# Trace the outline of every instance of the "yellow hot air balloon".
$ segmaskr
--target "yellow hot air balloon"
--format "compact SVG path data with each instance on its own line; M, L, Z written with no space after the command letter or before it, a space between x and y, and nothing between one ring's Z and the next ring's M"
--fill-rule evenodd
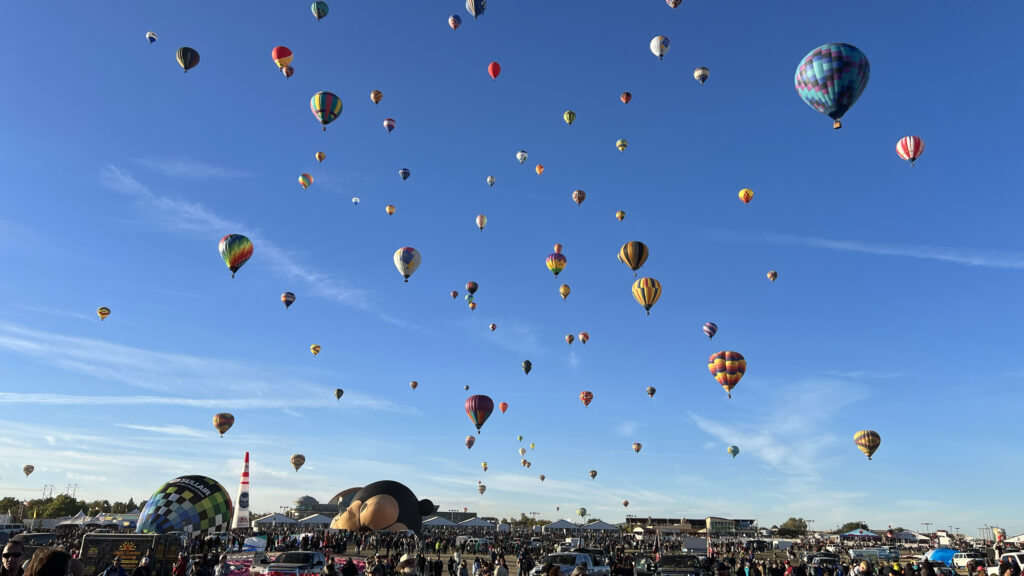
M630 241L622 245L618 255L618 259L630 267L636 277L636 271L644 265L649 255L649 249L644 243L637 241Z
M749 204L752 199L754 194L752 190L748 188L744 188L739 191L738 196L745 204Z
M576 118L576 114L573 110L568 110L563 113L563 118L567 125L572 125Z
M293 454L290 458L290 462L293 466L296 472L298 471L301 466L305 463L306 459L302 454Z
M487 217L483 214L479 214L476 218L476 224L481 232L483 231L487 223Z
M488 469L488 463L485 461L480 463L483 470L484 471L486 472Z
M216 430L220 433L221 437L233 426L234 420L234 416L229 413L218 413L213 418L213 424Z
M565 284L562 284L559 289L559 292L563 299L564 300L566 300L571 291L569 285Z
M322 348L319 344L314 344L310 346L310 350L313 355L316 356L321 352Z
M531 450L535 449L535 443L531 442L529 446Z
M102 321L112 313L108 307L99 307L97 310L97 314L100 318Z
M383 97L383 93L379 90L372 90L370 96L371 100L375 105L380 103Z
M616 212L615 216L620 222L624 220L626 214L624 211L620 210Z
M318 163L323 161L326 157L325 153L321 151L317 151L319 152L316 152L315 157Z
M627 140L623 139L619 139L616 143L616 147L618 148L620 152L622 152L628 147L628 143Z
M643 306L649 316L649 310L658 300L662 291L661 283L653 278L646 277L638 279L633 285L632 290L635 300Z
M394 214L396 211L396 207L393 205L386 205L385 209L387 214L390 216Z
M855 433L854 437L854 441L858 449L861 451L871 460L872 456L880 445L880 436L876 431L870 430L862 430Z

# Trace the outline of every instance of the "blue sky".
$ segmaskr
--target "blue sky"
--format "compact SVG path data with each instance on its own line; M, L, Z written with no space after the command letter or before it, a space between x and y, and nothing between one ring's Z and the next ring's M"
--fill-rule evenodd
M499 516L534 511L553 519L581 506L609 521L626 515L757 517L765 526L801 515L824 529L852 520L919 528L923 521L974 533L987 523L1024 531L999 488L1024 472L1007 450L1018 431L1022 370L1015 364L1024 330L1016 298L1024 262L1017 232L1020 116L1005 102L1023 88L1012 62L1022 7L1011 3L780 3L687 1L674 13L661 0L580 3L494 0L475 23L459 2L335 2L319 24L303 2L265 2L228 9L199 2L59 6L44 13L26 3L7 5L0 31L19 55L5 75L0 136L0 253L6 306L0 309L0 494L34 497L44 484L77 483L80 498L141 499L179 473L210 474L234 493L244 451L251 451L253 508L270 512L306 493L323 500L343 489L383 479L398 479L441 506ZM797 97L791 78L803 55L833 40L855 44L871 59L871 81L838 132ZM641 273L659 279L665 292L648 317L629 294L633 276L614 256L628 240L643 240L652 252ZM747 357L748 372L729 401L705 368L708 355L734 349ZM488 421L471 452L462 443L474 430L462 406L472 392L511 404ZM233 280L217 253L217 241L228 232L250 236L256 253ZM334 91L345 102L342 116L323 133L308 109L309 97L318 90ZM423 253L423 264L407 285L393 267L392 252L409 244ZM927 148L914 169L895 156L895 142L909 133L923 137ZM870 464L852 443L855 430L878 429L883 444ZM285 80L269 56L276 44L293 49L295 76ZM543 264L555 241L564 244L569 266L556 280ZM200 51L201 64L184 76L173 55L184 44ZM234 412L237 424L220 440L209 423L218 411ZM537 444L529 471L519 465L517 433ZM662 62L647 47L660 33L673 42ZM470 279L481 284L473 313L461 298ZM585 329L592 337L585 347L562 340ZM721 327L712 343L699 330L709 319ZM691 79L698 65L712 70L705 87ZM297 474L287 460L298 451L308 462ZM299 298L287 312L278 298L287 289ZM492 59L504 67L496 82L485 71ZM744 186L756 192L749 207L736 198ZM295 179L305 171L316 181L304 192ZM577 399L581 389L596 395L586 410ZM463 15L462 29L447 28L450 13ZM582 207L569 200L576 188L588 192ZM102 324L93 313L98 305L114 311ZM562 281L573 287L567 303L556 292ZM579 115L570 128L560 118L567 108ZM483 234L473 224L480 212L490 219ZM398 121L390 136L380 124L387 116ZM368 97L373 88L385 93L378 107Z

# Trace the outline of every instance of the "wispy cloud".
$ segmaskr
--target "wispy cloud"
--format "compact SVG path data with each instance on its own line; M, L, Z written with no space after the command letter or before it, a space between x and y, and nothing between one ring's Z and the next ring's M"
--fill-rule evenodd
M112 406L146 405L151 406L172 406L211 409L274 409L279 410L299 408L322 408L324 404L320 398L281 397L245 398L222 397L218 398L197 398L191 397L136 395L127 396L99 396L35 393L14 393L0 392L0 402L12 404L51 405ZM376 410L407 414L421 414L418 409L398 405L390 401L348 392L345 396L347 406L364 410ZM135 427L141 429L159 430L161 427ZM162 427L168 430L173 427Z
M197 437L197 438L206 437L210 435L196 429L178 425L149 426L145 425L117 424L117 426L133 430L148 432L172 436Z
M255 175L251 172L209 164L197 160L179 157L180 158L145 159L135 161L142 166L161 173L169 177L181 177L199 180L207 180L214 179L219 180L248 178Z
M834 240L812 237L769 233L761 235L761 240L765 242L851 252L932 260L971 266L1013 269L1024 269L1024 252L934 246L872 243L853 240Z
M832 370L824 372L827 375L840 378L855 379L893 379L903 377L903 373L895 371L859 370L841 371Z

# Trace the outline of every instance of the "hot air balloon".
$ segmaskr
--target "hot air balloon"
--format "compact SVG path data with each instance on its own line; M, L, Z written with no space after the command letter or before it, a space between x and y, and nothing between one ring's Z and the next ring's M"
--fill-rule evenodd
M483 425L492 413L494 406L492 399L485 395L473 395L468 398L465 403L465 410L470 419L476 427L479 434Z
M586 332L580 332L577 337L580 340L581 344L585 345L589 339L589 334Z
M354 206L358 206L360 202L360 198L358 197L353 197L352 200L352 202Z
M317 151L319 152L316 152L315 157L318 163L322 162L326 157L325 153L321 151Z
M319 0L312 3L311 8L313 14L316 18L317 21L319 21L327 15L329 10L327 3Z
M563 113L563 119L566 123L566 124L571 126L575 120L576 116L575 112L571 110L568 110Z
M301 454L293 454L290 458L290 462L294 468L296 473L306 461L305 457Z
M537 164L535 168L535 170L538 176L542 175L544 171L544 166L541 164Z
M501 65L497 62L491 62L488 66L488 73L492 78L492 80L496 80L496 78L500 75L501 71Z
M471 449L475 443L476 439L473 435L468 435L465 440L465 444L467 448L467 449Z
M283 304L285 305L286 309L290 307L294 302L296 298L295 294L291 292L283 292L280 297Z
M522 440L525 438L521 435L517 435L517 441L522 442Z
M496 180L495 180L494 176L490 175L486 178L486 180L487 184L492 187L493 187L494 184Z
M482 233L487 223L487 218L485 214L480 214L476 216L475 221L478 228Z
M701 66L695 69L693 76L699 83L702 87L709 76L709 68Z
M652 386L650 386L646 388L646 393L647 393L649 397L653 398L656 392L656 388Z
M629 267L636 275L636 271L644 265L649 255L648 247L642 242L638 241L630 241L622 245L618 255L618 259Z
M473 17L475 21L478 16L483 14L486 8L487 0L466 0L466 9Z
M96 312L99 317L102 321L111 314L111 310L107 307L99 307Z
M539 474L541 475L538 475L539 480L542 482L544 481L546 477L544 474Z
M396 207L393 205L386 205L385 209L386 213L390 216L394 214L396 211Z
M526 448L522 448L522 447L518 449L518 452L521 457L524 457L527 451Z
M777 279L778 275L777 271L772 270L767 273L766 276L770 281L774 283Z
M645 277L635 281L632 288L633 295L637 302L643 305L649 316L649 309L659 300L662 289L660 282L653 278Z
M489 326L490 331L492 331L492 332L496 330L497 326L495 323L491 323Z
M800 98L811 107L833 119L835 129L841 128L841 118L858 99L867 85L870 74L870 64L864 53L852 45L843 43L833 43L820 46L806 55L799 65L794 76L794 84Z
M623 221L626 215L625 211L620 210L616 212L615 216L619 222Z
M731 391L739 382L745 373L746 367L746 362L742 354L732 351L721 351L709 357L708 369L718 382L727 392L729 398L731 398Z
M582 391L579 395L579 398L586 408L592 401L594 396L592 392L588 391Z
M404 181L408 179L411 175L411 171L407 168L403 168L399 170L399 174L400 178Z
M35 469L33 465L24 465L22 469L22 470L26 477L30 475L34 470Z
M146 37L150 44L155 43L158 37L157 33L153 32L154 31L150 31L146 33Z
M580 517L584 517L588 514L586 508L582 508L577 509L576 514L580 516Z
M293 53L289 48L282 46L277 46L272 49L272 58L277 66L282 69L291 63L293 59Z
M472 294L467 294L465 297L465 301L466 299L467 303L471 303L474 302L474 297Z
M481 462L481 466L484 472L486 472L488 469L488 464L485 460L484 462Z
M566 284L562 284L559 288L559 293L563 298L563 300L566 300L571 291L570 287Z
M563 246L559 243L555 243L553 247L553 252L561 254L563 250Z
M188 47L180 47L177 51L176 57L179 64L183 69L186 74L188 70L194 68L199 63L200 57L198 52L192 48Z
M629 505L629 501L627 500L623 500L622 502L622 506L624 507L628 507Z
M624 152L625 150L628 146L628 141L625 139L620 139L616 141L616 146L620 152Z
M524 164L528 157L528 153L524 150L521 150L516 153L516 158L522 166Z
M234 416L229 413L218 413L213 418L213 427L219 432L221 437L233 426L234 420Z
M586 197L586 193L582 190L578 189L573 191L572 196L573 201L577 203L577 205L581 205Z
M532 362L529 360L525 360L522 364L522 368L525 374L528 375L532 369ZM521 441L521 436L520 439Z
M546 264L548 268L554 275L557 279L558 274L565 268L567 261L566 257L560 253L557 252L549 254L546 259Z
M530 449L533 450L535 449L535 443L531 442L529 445Z
M228 234L222 238L219 244L219 251L222 258L232 273L232 278L239 269L249 260L253 253L254 248L252 243L247 237L237 234Z
M383 125L389 135L392 130L393 131L396 126L396 121L392 118L387 118L383 121Z
M650 49L653 54L659 57L659 60L663 59L663 56L668 52L670 44L669 38L660 35L653 38L650 43Z
M631 93L627 91L624 91L620 96L620 100L621 100L623 104L627 104L631 101L632 97Z
M591 479L595 479L597 475L597 471L595 470L590 470L588 474L591 478ZM583 515L585 514L581 514L581 516Z
M486 489L486 485L479 484L477 488L479 494L483 495L485 493Z
M727 452L734 458L738 455L740 451L738 447L734 445L728 447Z
M503 414L507 411L508 407L509 406L507 402L502 402L499 404L499 408L502 414Z
M633 442L632 447L635 453L639 453L640 452L642 448L642 444L638 442Z
M410 386L412 390L415 390L418 386L418 381L414 381L416 380L410 382Z
M574 342L575 338L576 337L572 334L567 334L565 337L565 341L570 345Z
M899 157L910 162L913 167L916 160L922 153L924 149L924 142L919 136L907 136L897 141L896 150Z
M467 292L471 295L475 294L478 290L479 286L477 282L471 281L467 282L465 287Z
M469 302L468 306L470 310L475 310L477 307L477 303L473 302Z
M463 389L468 391L470 388L470 386L469 385L465 385Z
M226 489L213 479L197 475L177 476L163 485L150 496L138 517L136 529L139 534L161 534L175 532L184 538L197 540L212 534L228 531L233 513L233 505Z
M460 16L456 14L452 14L447 21L449 25L453 31L458 29L462 25L462 20Z
M376 105L382 101L383 93L379 90L375 89L371 91L370 96L371 101Z
M450 293L451 297L455 300L458 296L458 291L454 290L453 289Z
M396 267L400 273L404 277L404 281L408 282L409 277L414 273L420 264L421 260L421 255L417 250L411 247L401 247L394 254L393 259Z
M314 344L310 346L310 350L311 352L314 356L315 357L321 352L322 348L319 344Z
M307 189L309 185L311 185L313 181L312 176L307 173L303 173L298 177L298 181L303 189Z
M341 99L336 95L330 92L322 91L313 95L310 102L310 108L314 115L321 124L323 131L326 131L326 126L338 118L342 112L343 105Z
M858 449L862 452L871 460L873 455L880 445L880 436L876 431L870 430L861 430L854 434L854 441Z
M707 335L709 339L713 339L714 336L717 332L718 328L716 324L712 322L708 322L703 325L703 332Z
M338 388L339 389L335 389L334 395L338 401L343 396L344 392L342 389Z
M682 0L666 0L666 2L671 8L676 9L682 2Z
M738 196L745 204L749 204L754 195L752 190L748 188L744 188L739 191Z

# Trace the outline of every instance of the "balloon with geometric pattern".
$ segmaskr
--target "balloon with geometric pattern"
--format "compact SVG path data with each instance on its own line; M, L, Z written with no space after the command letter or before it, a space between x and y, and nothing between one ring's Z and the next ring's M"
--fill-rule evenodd
M207 477L198 475L188 475L173 479L161 486L148 500L137 521L136 534L179 532L186 538L200 538L228 530L234 506L227 492L217 481Z
M865 54L853 45L842 43L831 43L820 46L806 55L798 66L794 76L794 84L800 98L811 107L834 120L833 127L838 130L842 125L840 119L849 110L862 94L870 78L870 64Z
M746 367L746 362L744 357L739 352L731 351L721 351L710 356L707 367L716 380L727 392L729 398L731 398L731 391L739 382L745 373Z

